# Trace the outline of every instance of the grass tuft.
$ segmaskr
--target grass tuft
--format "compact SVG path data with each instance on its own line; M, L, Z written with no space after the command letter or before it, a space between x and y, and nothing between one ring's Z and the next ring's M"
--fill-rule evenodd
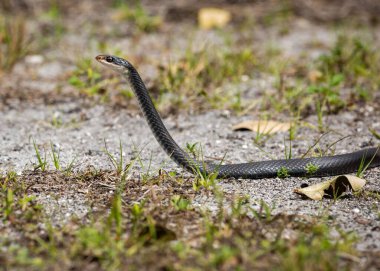
M3 16L5 17L0 18L0 69L4 71L8 71L12 69L16 62L18 61L26 55L28 51L28 45L27 45L30 41L27 40L26 25L25 20L20 17L12 17L12 18Z

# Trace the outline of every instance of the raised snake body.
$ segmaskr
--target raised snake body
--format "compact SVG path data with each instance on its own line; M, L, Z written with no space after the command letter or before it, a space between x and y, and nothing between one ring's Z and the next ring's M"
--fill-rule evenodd
M355 152L341 155L296 159L273 160L236 164L227 164L221 165L209 163L203 163L192 158L183 150L178 145L173 139L164 125L158 113L142 80L137 71L128 61L118 57L106 55L99 55L96 58L100 63L122 74L127 80L131 86L138 100L141 109L146 120L156 139L160 145L171 158L176 163L192 173L208 173L217 172L219 178L234 178L255 179L276 177L281 171L285 172L289 176L304 176L308 177L327 176L342 174L357 171L360 167L368 168L380 166L380 151L379 147L363 149ZM311 171L307 169L311 166L316 170Z

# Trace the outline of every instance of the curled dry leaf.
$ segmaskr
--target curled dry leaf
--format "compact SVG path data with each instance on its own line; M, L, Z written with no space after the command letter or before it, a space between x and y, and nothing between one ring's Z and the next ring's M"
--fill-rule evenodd
M354 191L358 191L362 189L366 182L365 180L355 176L349 175L342 175L332 179L313 185L302 188L298 188L293 191L296 193L302 195L314 200L321 200L325 194L331 197L337 198L350 189Z
M245 121L233 126L232 128L234 131L239 130L249 130L257 133L264 134L273 134L279 132L283 132L288 131L291 127L291 123L284 122L270 121L272 120L266 121L258 120L260 121Z
M226 25L231 19L231 15L230 12L222 9L214 8L203 8L199 10L198 15L198 21L200 28L205 29L209 29L215 27L222 27Z

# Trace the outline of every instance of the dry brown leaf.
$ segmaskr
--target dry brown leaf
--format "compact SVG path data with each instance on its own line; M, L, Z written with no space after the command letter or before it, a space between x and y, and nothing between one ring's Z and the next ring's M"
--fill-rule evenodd
M331 197L335 198L340 196L349 189L351 189L355 192L361 190L364 186L366 182L365 180L355 176L351 175L342 175L332 179L306 187L302 188L298 188L293 191L296 193L302 195L314 200L322 200L323 196L326 194Z
M232 128L234 131L239 130L249 130L257 133L264 134L273 134L279 132L283 132L288 131L291 127L291 123L286 122L268 121L264 121L261 120L257 121L245 121L233 126Z
M199 10L198 15L198 21L200 28L205 29L209 29L215 27L222 27L226 25L231 19L231 15L230 12L222 9L214 8L203 8Z

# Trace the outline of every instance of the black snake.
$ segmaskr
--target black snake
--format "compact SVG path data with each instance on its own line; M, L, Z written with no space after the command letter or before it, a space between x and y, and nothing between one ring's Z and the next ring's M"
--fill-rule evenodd
M96 57L99 62L123 75L127 80L131 86L137 98L143 114L156 139L161 146L171 158L176 163L192 173L208 173L217 172L219 178L236 178L255 179L275 177L281 172L286 173L287 176L302 176L311 177L337 175L356 171L362 168L380 167L380 151L379 147L369 148L346 154L331 156L296 159L273 160L236 164L227 164L221 165L209 163L203 163L192 158L183 150L178 145L173 139L164 125L137 70L126 60L118 57L107 55L100 55Z

